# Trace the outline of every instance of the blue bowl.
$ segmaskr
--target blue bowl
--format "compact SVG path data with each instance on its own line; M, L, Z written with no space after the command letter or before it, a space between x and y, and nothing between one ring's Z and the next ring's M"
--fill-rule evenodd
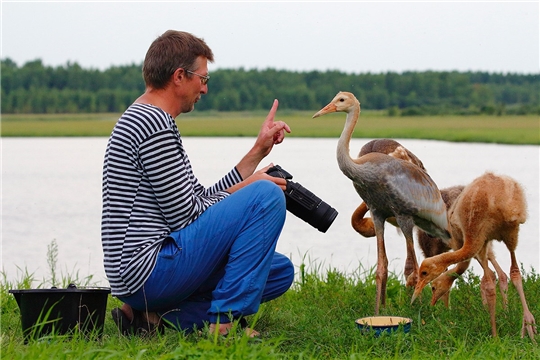
M393 316L373 316L369 317L360 318L355 321L359 330L363 333L373 334L377 337L384 333L392 333L401 330L405 333L409 333L412 323L412 319L403 317Z

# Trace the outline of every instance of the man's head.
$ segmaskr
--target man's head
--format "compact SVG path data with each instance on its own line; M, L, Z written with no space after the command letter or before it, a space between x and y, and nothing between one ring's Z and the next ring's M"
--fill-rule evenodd
M172 30L168 30L154 41L149 48L146 55L143 66L143 77L147 86L157 89L164 89L170 80L175 71L179 68L185 69L187 77L197 76L187 71L196 71L196 62L198 58L202 56L210 62L214 61L212 50L208 46L203 39L198 38L191 34L186 32Z

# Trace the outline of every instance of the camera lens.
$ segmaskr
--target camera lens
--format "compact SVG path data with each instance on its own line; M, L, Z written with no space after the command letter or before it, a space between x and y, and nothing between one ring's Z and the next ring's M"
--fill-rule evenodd
M308 223L322 232L326 232L337 216L338 212L311 192L298 183L288 181L285 193L286 197L286 204L287 210Z
M283 178L287 180L287 184L285 192L287 210L301 219L305 221L322 232L326 232L337 216L338 212L311 192L298 183L291 181L292 175L283 169L278 164L266 171L270 176Z

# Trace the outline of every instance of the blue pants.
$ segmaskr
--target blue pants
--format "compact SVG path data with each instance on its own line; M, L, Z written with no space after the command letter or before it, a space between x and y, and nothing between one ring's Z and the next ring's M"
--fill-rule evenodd
M216 323L229 323L231 315L236 318L257 313L260 303L277 298L290 288L294 277L294 267L287 257L274 251L285 220L286 211L283 191L270 181L258 181L243 188L210 207L196 220L188 226L169 235L158 255L155 268L143 287L134 294L119 299L137 310L155 312L173 325L188 332L203 326L205 322Z

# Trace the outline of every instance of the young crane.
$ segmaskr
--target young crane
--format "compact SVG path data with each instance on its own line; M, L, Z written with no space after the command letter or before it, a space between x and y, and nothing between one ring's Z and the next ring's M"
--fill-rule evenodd
M432 292L432 296L431 305L434 305L440 298L447 308L449 306L449 291L457 277L463 274L468 268L470 264L470 259L459 263L453 268L448 270L433 280L431 284ZM434 238L420 229L416 229L418 244L422 251L425 257L431 257L452 250L452 246L460 246L451 240L448 244L438 238ZM497 262L491 246L489 246L487 251L489 260L495 268L499 281L499 288L505 304L507 303L507 296L508 280L507 276ZM465 187L460 185L441 189L441 194L448 211L457 199Z
M431 282L432 296L431 305L435 305L440 298L446 307L449 307L449 298L450 290L455 280L467 270L470 264L471 259L459 263L454 267L443 273ZM452 250L452 245L457 246L451 241L446 243L441 239L432 236L420 229L416 227L417 240L420 248L425 257L431 257ZM371 218L367 217L363 217L368 210L366 204L362 203L353 214L352 219L353 228L362 235L366 237L371 237L375 236L374 226ZM508 280L507 276L497 262L491 246L488 247L488 259L495 268L499 281L499 287L505 306L507 303L507 298ZM465 186L453 186L439 190L448 210L462 192ZM387 220L395 226L395 221Z
M367 142L361 149L358 158L372 152L377 152L410 162L418 166L425 171L424 166L420 159L398 142L392 139L377 139ZM368 217L364 217L369 210L364 201L359 206L353 213L351 217L351 224L354 230L364 237L375 237L375 232L372 219ZM406 278L412 271L412 269L408 269L406 264L405 274ZM396 226L395 219L388 219L386 220Z
M487 172L465 187L461 194L449 210L448 215L452 237L456 250L425 259L422 263L419 270L419 280L416 286L411 303L415 300L425 286L444 272L449 265L471 260L475 256L485 271L481 283L482 297L488 308L493 336L497 336L495 316L496 295L493 274L488 265L488 248L491 241L496 240L504 242L510 253L511 262L510 277L520 297L523 310L523 317L521 337L527 332L534 342L534 336L537 332L534 318L528 307L523 290L522 279L515 254L518 238L519 226L526 221L527 214L525 197L521 186L512 178Z
M415 225L421 228L432 235L446 240L450 238L447 228L446 208L438 188L426 172L412 163L378 152L372 152L355 159L350 156L349 144L360 113L360 104L352 93L344 92L339 92L330 103L314 115L313 118L333 112L345 112L347 115L344 128L337 145L337 161L340 169L353 183L354 188L370 210L374 224L377 241L377 253L378 257L376 273L376 297L375 314L379 314L379 307L385 305L386 297L386 286L388 274L388 261L384 241L384 223L386 219L394 217L397 224L405 236L408 248L414 248L413 241L413 229ZM416 276L418 265L413 249L413 271L411 275Z
M372 152L377 152L389 155L395 158L407 161L417 166L426 171L423 164L419 158L398 142L392 139L377 139L367 142L361 149L358 158ZM365 202L362 202L353 213L351 217L351 224L354 230L364 237L373 237L376 235L373 222L371 218L365 216L369 209ZM407 256L404 271L404 275L408 286L414 287L416 284L416 276L414 273L417 269L414 262L415 256L414 246L407 246ZM395 218L392 217L385 220L398 228Z

